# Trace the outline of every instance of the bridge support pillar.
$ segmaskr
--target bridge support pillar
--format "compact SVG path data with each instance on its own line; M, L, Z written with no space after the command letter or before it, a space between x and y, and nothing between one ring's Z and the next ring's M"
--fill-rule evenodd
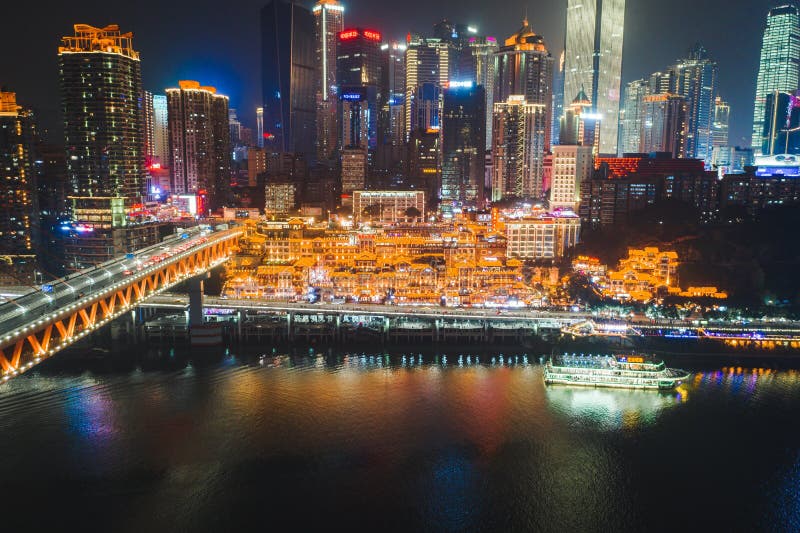
M293 332L293 313L289 312L288 311L286 315L287 323L287 340L291 341L294 337Z
M207 278L208 274L205 275L192 278L187 282L189 294L189 311L188 324L190 328L194 326L203 325L203 293L204 287L203 278Z

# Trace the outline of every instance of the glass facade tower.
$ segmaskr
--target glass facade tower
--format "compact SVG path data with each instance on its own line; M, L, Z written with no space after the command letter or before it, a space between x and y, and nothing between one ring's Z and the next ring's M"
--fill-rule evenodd
M752 147L758 153L762 150L765 113L767 96L776 91L794 91L798 89L800 65L800 14L796 6L787 4L776 7L769 11L765 30L763 36L756 90L753 122Z
M602 115L600 128L599 149L601 154L616 154L617 150L625 4L625 0L567 0L567 10L565 46L564 98L572 99L583 87L592 101L595 113Z

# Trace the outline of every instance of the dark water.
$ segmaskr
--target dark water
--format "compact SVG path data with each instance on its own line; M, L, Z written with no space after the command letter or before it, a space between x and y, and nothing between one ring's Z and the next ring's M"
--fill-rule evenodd
M214 356L121 360L115 366L87 361L52 364L0 387L0 531L72 528L111 531L309 531L314 530L435 531L800 531L800 371L700 366L694 380L673 394L545 387L534 357L490 361L492 354L482 353L480 366L450 354L446 366L432 352L420 361L380 355L344 355L331 352L324 356Z

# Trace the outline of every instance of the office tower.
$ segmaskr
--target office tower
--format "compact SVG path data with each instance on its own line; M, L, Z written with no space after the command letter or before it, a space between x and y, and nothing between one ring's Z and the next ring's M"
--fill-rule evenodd
M265 139L264 136L264 112L263 107L256 107L256 140L255 144L260 148L264 148Z
M142 122L144 127L143 131L144 143L145 164L148 169L155 160L155 124L154 101L154 96L152 92L148 91L144 91L142 97Z
M617 150L623 39L625 7L625 0L567 0L567 12L565 42L565 69L564 92L565 98L572 98L583 86L594 106L593 112L602 116L599 137L599 149L601 154L616 154Z
M460 77L461 81L470 80L484 88L485 98L486 122L485 128L486 136L486 149L491 148L491 136L492 114L494 99L495 69L495 61L494 56L498 49L497 39L490 36L470 36L468 40L468 49L471 54L472 61L469 71L465 71L464 75Z
M0 92L0 254L9 260L0 267L0 280L3 284L18 285L30 283L34 280L32 274L36 264L34 255L39 236L36 175L33 166L35 146L35 124L32 112L17 105L15 92Z
M229 131L230 141L232 146L241 145L241 133L242 127L241 123L238 119L237 112L235 108L230 108L228 111L228 117Z
M620 123L620 150L622 154L639 152L641 141L642 123L644 115L644 97L649 94L649 80L641 79L628 83L626 87Z
M798 89L800 65L800 13L795 5L785 4L769 10L762 42L754 108L752 147L757 153L762 149L766 100L767 96L774 91L792 92Z
M438 131L441 126L442 87L435 83L424 83L416 87L413 97L413 106L411 118L411 131L421 130L423 131L434 130Z
M545 147L545 137L549 128L547 120L547 105L527 103L522 95L512 95L504 102L495 102L493 116L492 163L493 168L492 187L492 202L510 198L523 198L540 199L542 195L543 162Z
M352 192L356 190L363 190L366 185L366 181L368 162L368 153L366 148L355 147L347 148L341 149L341 190L343 199L351 199Z
M766 155L800 154L800 91L789 92L775 91L766 97L765 113L762 136L763 142L760 153Z
M432 84L440 89L446 86L449 81L450 59L452 48L449 43L434 38L426 39L416 35L408 35L405 59L405 71L406 75L405 92L405 125L406 135L410 137L412 130L412 117L418 114L417 110L418 104L416 98L419 88L425 84Z
M551 122L551 134L552 144L560 144L561 119L563 115L565 107L564 82L564 70L565 56L563 50L559 57L558 65L554 68L553 79L553 88Z
M543 105L546 111L547 128L545 133L544 150L548 150L550 145L552 102L553 59L546 47L543 38L532 30L525 18L522 28L516 33L509 37L495 55L495 70L496 80L494 102L504 103L513 95L522 95L527 104Z
M673 158L686 157L685 149L686 145L685 139L686 99L682 96L666 93L644 96L643 107L642 133L638 152L644 153L655 152L669 152Z
M376 167L387 171L398 168L402 163L405 140L404 106L405 94L405 56L406 44L393 42L382 44L381 93L383 97L378 119L378 147L376 153Z
M552 147L552 166L549 201L550 210L567 209L577 212L580 200L581 186L591 178L593 165L592 146L560 145Z
M439 131L432 130L428 131L422 130L416 130L411 133L407 146L408 182L416 188L425 189L427 198L438 197L438 187L441 181L441 137Z
M169 142L168 109L166 95L153 95L153 141L153 162L159 165L163 168L167 167L169 160Z
M103 206L108 211L101 222L117 227L126 225L125 209L141 202L144 186L144 140L141 113L142 88L139 55L132 47L132 33L121 33L117 25L109 25L102 29L76 23L75 35L63 37L58 56L62 111L64 122L65 146L74 216L79 217L84 207L90 210Z
M339 142L341 147L361 147L373 151L377 146L377 135L379 100L384 97L380 92L382 54L380 49L382 37L378 31L368 29L354 28L344 30L338 34L338 51L336 64L340 106L339 120L342 133Z
M708 58L708 53L702 45L698 44L693 47L686 59L680 60L671 69L672 86L670 92L684 97L686 102L686 122L685 149L686 157L701 159L708 162L710 167L712 142L712 130L714 115L714 103L716 98L718 74L717 63Z
M335 0L319 0L312 10L315 22L315 53L317 68L316 93L317 159L321 161L329 160L337 149L338 135L337 109L338 103L337 94L337 62L339 35L344 28L343 21L344 8Z
M717 96L715 100L714 111L714 118L712 124L712 146L728 146L729 116L730 118L730 105L725 101L723 101L721 97Z
M581 90L567 107L566 105L560 121L559 136L558 143L564 145L575 145L591 147L596 156L598 147L596 142L598 138L596 134L598 123L597 116L592 113L592 105L585 92Z
M228 201L228 190L230 186L230 160L231 156L228 100L227 96L219 95L214 87L202 86L196 81L180 80L178 88L167 89L169 129L171 190L174 195L188 195L205 196L207 200L206 208L213 210L225 205Z
M440 198L443 207L481 206L484 198L483 189L485 138L485 92L483 87L475 85L470 81L460 83L452 81L443 96L442 135L442 154Z
M312 158L316 153L316 108L315 85L318 67L315 61L314 19L310 11L298 4L282 0L272 0L261 10L262 78L265 146L271 151L300 153Z

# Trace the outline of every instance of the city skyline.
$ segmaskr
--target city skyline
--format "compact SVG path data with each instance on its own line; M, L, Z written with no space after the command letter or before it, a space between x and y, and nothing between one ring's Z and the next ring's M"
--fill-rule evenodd
M158 94L179 79L206 79L231 97L231 106L239 109L245 125L255 127L255 109L260 103L260 65L258 12L266 2L252 1L227 14L222 25L208 14L214 12L211 2L194 2L192 11L180 10L184 24L168 28L161 21L177 20L169 14L181 6L159 6L161 16L152 16L153 10L145 8L133 13L91 2L51 9L52 15L40 25L41 38L13 54L0 58L0 71L7 73L0 83L17 92L21 104L35 108L45 129L54 130L51 139L59 139L61 126L58 113L53 43L76 22L100 26L115 22L135 33L142 55L143 87ZM725 11L714 10L713 6L695 6L684 0L672 4L670 12L662 12L656 1L627 6L622 80L625 84L683 56L694 41L701 41L720 66L719 93L732 107L731 144L744 144L751 129L752 103L758 66L758 54L766 13L772 2L754 3L739 0L728 4ZM432 6L412 3L409 8L396 13L392 6L369 5L363 0L344 1L346 25L373 27L381 31L386 41L400 39L410 30L431 36L435 23L443 17L455 22L477 25L481 32L502 39L516 30L526 10L533 30L543 36L554 56L560 54L564 40L566 2L555 0L516 3L500 15L492 12L491 6L472 1ZM13 5L9 16L23 20L34 17L31 6ZM190 35L219 35L220 39L194 40ZM166 46L160 36L168 32L176 37ZM12 31L4 34L11 42L22 39ZM734 22L741 30L736 32L726 31ZM40 65L33 72L24 65ZM203 31L213 21L215 30ZM651 20L658 20L658 24L646 24Z

